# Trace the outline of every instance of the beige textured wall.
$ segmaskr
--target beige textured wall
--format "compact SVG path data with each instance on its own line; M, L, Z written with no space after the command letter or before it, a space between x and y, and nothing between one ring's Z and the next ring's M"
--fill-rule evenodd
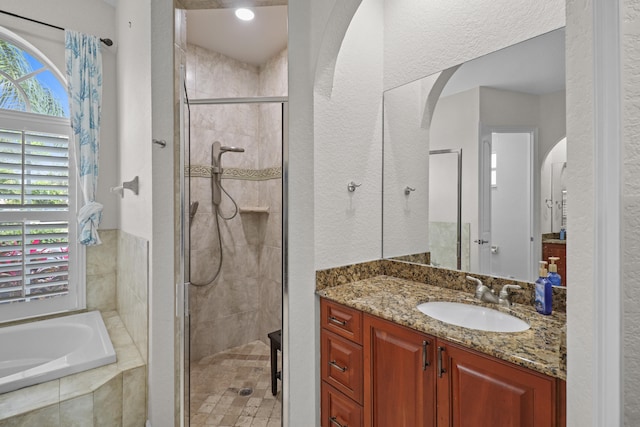
M266 340L266 333L279 328L281 313L281 179L223 179L222 185L241 208L268 206L270 214L242 213L229 220L218 218L223 246L223 264L219 278L212 282L219 262L219 252L215 213L211 198L211 178L191 175L191 202L198 201L199 206L191 226L191 282L207 286L192 286L190 290L191 326L191 359L195 360L258 339ZM281 108L279 104L234 104L230 105L191 105L191 166L209 166L211 161L211 146L214 141L244 148L245 153L227 153L222 156L222 167L255 170L281 166ZM286 95L286 51L282 52L261 67L252 66L189 44L187 51L187 86L190 98L244 97ZM221 208L222 215L229 217L234 213L234 206L223 192Z
M567 382L567 423L571 426L592 425L594 414L593 399L594 391L593 384L594 361L593 348L594 302L594 274L593 267L595 240L594 195L595 188L593 167L594 163L593 86L593 29L592 2L588 0L572 0L567 2L566 54L567 92L567 190L571 197L568 207L568 219L570 239L567 244L567 276L580 285L579 292L572 292L568 299L567 314L568 377Z

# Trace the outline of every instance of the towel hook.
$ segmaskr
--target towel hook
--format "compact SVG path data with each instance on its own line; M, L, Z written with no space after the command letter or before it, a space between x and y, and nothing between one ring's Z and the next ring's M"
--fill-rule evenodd
M126 189L130 190L136 195L138 195L139 191L139 177L135 175L135 178L130 181L122 183L122 186L112 187L111 188L111 192L119 192L122 198L123 196L124 198L124 190Z
M351 181L347 186L348 191L351 192L355 192L356 188L361 186L363 184L357 184L353 181Z

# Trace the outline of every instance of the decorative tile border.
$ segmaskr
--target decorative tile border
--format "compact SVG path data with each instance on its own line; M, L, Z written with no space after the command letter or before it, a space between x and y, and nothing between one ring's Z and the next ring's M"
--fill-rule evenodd
M235 179L259 181L282 178L282 167L274 167L272 168L258 169L224 168L222 178L225 179Z
M197 165L193 165L186 168L185 173L186 176L194 177L211 178L212 174L212 166Z
M282 178L282 167L271 167L273 168L257 169L231 168L224 168L222 178L225 179L232 179L256 181L261 181ZM212 174L212 167L207 165L194 165L186 168L186 172L187 176L194 177L211 178Z

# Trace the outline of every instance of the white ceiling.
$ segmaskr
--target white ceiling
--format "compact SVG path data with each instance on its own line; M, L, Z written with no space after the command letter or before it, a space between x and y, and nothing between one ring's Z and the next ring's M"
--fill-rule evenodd
M287 46L287 6L267 6L251 8L255 13L255 19L247 22L237 19L232 8L188 10L186 14L187 30L187 42L252 65L261 65Z
M565 89L565 32L562 28L500 50L465 63L455 72L447 84L441 96L447 96L479 86L484 86L539 95L559 91Z

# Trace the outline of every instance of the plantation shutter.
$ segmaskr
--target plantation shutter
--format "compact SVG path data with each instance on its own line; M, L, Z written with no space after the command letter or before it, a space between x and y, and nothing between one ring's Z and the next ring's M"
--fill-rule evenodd
M0 302L38 299L51 296L68 294L69 289L69 143L68 136L0 128Z

